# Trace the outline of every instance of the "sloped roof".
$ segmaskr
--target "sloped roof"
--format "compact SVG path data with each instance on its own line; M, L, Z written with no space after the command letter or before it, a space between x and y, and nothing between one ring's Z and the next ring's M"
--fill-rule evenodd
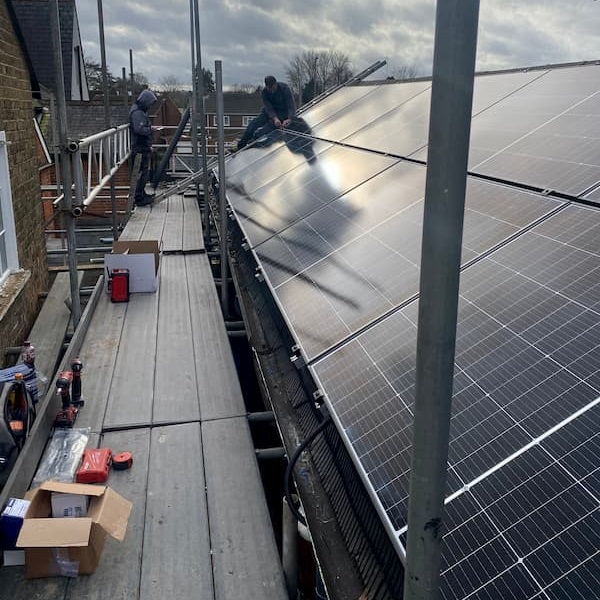
M441 596L447 600L485 599L599 598L600 542L597 465L600 413L600 346L598 335L598 294L600 211L599 107L600 63L588 62L477 75L474 85L462 252L444 525ZM260 278L288 332L298 368L314 378L310 391L318 390L398 552L405 557L414 406L416 395L417 334L421 312L420 256L433 246L424 226L431 80L342 87L301 113L313 137L295 138L293 131L273 132L227 160L227 197L250 263L250 273ZM447 222L440 219L433 230L447 237ZM257 313L267 313L261 299Z
M48 0L11 0L31 61L35 75L41 84L53 90L56 90L54 62L54 56L50 25L50 5ZM65 92L68 99L71 95L72 42L76 13L75 0L59 0L59 17L61 37Z
M106 129L105 125L104 108L103 103L73 101L67 103L67 118L68 138L75 140L79 140ZM124 105L123 101L119 99L119 103L110 103L110 123L112 127L118 126L128 122L128 115L129 107Z
M14 0L7 0L6 4L9 16L10 16L15 34L20 43L22 52L29 71L31 87L33 93L39 96L40 91L40 87L32 62L22 30L14 8Z
M259 113L262 108L262 100L260 95L250 94L239 92L223 92L224 112L227 114L234 114L251 115ZM205 113L216 113L216 98L215 94L210 94L205 101Z

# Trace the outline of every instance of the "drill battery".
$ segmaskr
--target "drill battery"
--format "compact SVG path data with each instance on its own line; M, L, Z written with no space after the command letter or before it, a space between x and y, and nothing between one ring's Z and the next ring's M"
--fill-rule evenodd
M108 474L112 458L112 451L107 448L101 448L99 449L88 449L84 451L81 464L76 473L76 483L101 483L106 481Z
M130 293L129 288L129 269L113 269L111 272L109 281L110 289L110 298L112 302L128 302Z

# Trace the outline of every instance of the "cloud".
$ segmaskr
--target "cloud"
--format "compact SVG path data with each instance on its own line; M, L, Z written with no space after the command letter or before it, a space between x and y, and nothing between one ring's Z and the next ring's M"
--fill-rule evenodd
M309 50L335 50L347 54L356 73L384 57L389 64L381 73L382 77L403 66L415 66L424 74L431 73L436 0L307 0L301 3L294 0L199 0L202 64L214 73L214 60L222 60L224 84L245 83L259 84L268 72L284 79L286 66L293 57ZM600 25L600 3L592 0L480 0L477 66L479 71L598 59L597 33ZM133 51L134 70L144 74L153 84L166 76L175 76L182 84L191 82L191 49L190 0L158 0L105 2L103 7L107 64L113 75L120 76L123 66L129 71L129 48ZM76 0L85 56L96 61L100 59L97 0Z

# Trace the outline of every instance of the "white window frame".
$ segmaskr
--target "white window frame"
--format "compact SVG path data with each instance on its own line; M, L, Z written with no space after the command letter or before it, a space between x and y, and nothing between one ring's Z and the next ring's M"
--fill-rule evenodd
M242 117L242 125L243 127L247 127L250 123L255 117L256 116L246 115Z
M0 130L0 284L13 272L19 268L13 207L8 160L8 145L5 132Z
M223 123L224 127L226 127L230 126L230 116L228 115L224 115L223 118ZM218 126L217 115L213 115L213 126L216 127Z

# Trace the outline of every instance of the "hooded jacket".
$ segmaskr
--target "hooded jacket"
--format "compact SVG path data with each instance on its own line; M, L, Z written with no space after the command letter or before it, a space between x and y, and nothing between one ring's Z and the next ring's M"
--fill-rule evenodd
M131 147L133 153L143 153L150 152L152 141L152 131L150 122L147 115L147 111L157 100L156 96L150 89L145 89L139 95L136 101L131 107L129 113L129 125L131 137Z

